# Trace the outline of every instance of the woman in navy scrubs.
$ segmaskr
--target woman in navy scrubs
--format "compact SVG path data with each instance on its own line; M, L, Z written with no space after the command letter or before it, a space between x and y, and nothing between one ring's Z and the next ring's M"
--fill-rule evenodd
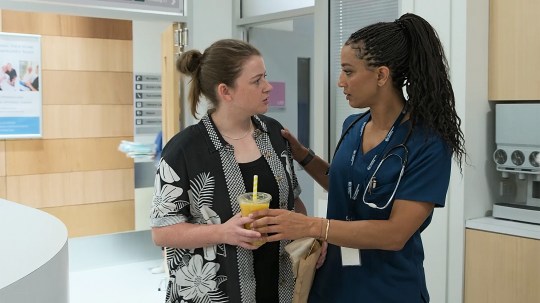
M327 220L279 210L261 211L254 216L267 216L253 223L261 233L272 233L269 241L315 237L328 243L327 249L323 251L308 302L429 302L423 265L424 255L421 233L429 224L435 207L444 207L450 176L452 155L460 167L465 154L463 133L460 129L461 121L455 110L455 100L443 48L434 29L426 20L414 14L406 14L393 22L376 23L361 29L351 35L341 50L341 72L338 84L352 108L370 108L366 113L350 116L344 121L342 136L331 165L303 146L286 130L282 133L291 143L293 156L319 184L328 190Z

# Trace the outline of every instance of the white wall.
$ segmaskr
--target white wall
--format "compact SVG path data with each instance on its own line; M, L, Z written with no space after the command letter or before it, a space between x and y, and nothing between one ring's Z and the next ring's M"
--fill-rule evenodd
M188 26L190 42L186 49L197 49L202 52L215 41L224 38L233 38L233 0L194 0L191 7L188 8L189 20ZM184 106L184 113L183 115L186 127L199 121L191 116L190 112L189 103L185 99ZM208 110L208 103L204 100L200 100L202 101L199 105L197 110L200 118ZM186 92L190 88L186 85Z
M141 21L135 20L132 22L133 40L133 74L161 74L161 33L173 22L167 21ZM135 203L135 230L145 230L150 228L150 210L153 192L153 187L149 187L153 184L154 175L151 169L153 166L153 160L141 159L135 159L135 178L139 180L146 179L146 182L138 182L150 185L146 187L135 188L134 205ZM134 134L134 141L140 143L154 143L156 134ZM144 173L144 176L139 175Z
M192 0L193 9L191 12L193 19L190 26L192 42L192 47L201 50L203 50L215 41L224 38L231 38L233 34L232 18L233 14L233 7L232 0Z
M133 68L134 74L139 73L161 73L161 33L173 22L167 21L141 21L135 20L132 22L133 40Z
M275 0L271 1L265 0L242 0L242 13L243 17L248 17L261 15L279 12L287 10L309 7L314 5L314 0L296 0L292 1L288 0Z

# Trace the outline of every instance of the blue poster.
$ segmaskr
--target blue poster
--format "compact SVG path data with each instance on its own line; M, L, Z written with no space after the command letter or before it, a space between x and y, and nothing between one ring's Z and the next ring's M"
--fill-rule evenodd
M42 137L42 95L40 90L41 86L41 37L37 35L18 34L0 33L0 139L21 138L38 138Z

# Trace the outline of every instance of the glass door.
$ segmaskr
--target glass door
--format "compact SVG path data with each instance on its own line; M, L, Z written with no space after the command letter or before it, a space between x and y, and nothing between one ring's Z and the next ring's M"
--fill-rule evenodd
M258 48L262 52L267 69L268 79L273 86L270 98L270 108L267 115L277 120L286 128L296 135L305 146L310 147L313 134L309 132L312 128L312 121L310 121L311 106L313 97L313 79L312 75L314 35L313 15L309 14L278 21L246 25L244 28L248 41ZM295 165L299 181L302 188L302 199L305 203L309 214L313 214L313 195L314 182L301 166Z

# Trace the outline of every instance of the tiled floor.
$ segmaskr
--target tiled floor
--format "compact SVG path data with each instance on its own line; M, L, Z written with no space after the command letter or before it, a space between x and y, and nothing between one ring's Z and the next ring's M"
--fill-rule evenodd
M161 260L148 261L84 270L70 272L70 303L165 303L165 290L166 284L165 279L166 273L152 274L150 269L160 265ZM161 287L161 291L157 290Z
M161 248L155 246L152 241L150 229L138 231L74 238L69 238L69 265L70 271L69 275L70 303L164 303L166 294L166 273L153 274L150 270L163 264ZM157 290L161 287L161 291Z

